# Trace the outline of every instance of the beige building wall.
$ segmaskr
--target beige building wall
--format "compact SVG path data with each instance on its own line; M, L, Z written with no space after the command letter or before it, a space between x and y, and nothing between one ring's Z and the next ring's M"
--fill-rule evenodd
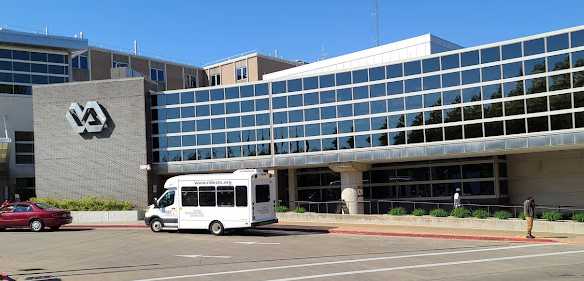
M538 205L584 207L584 175L584 149L572 150L534 153L507 155L508 165L509 193L511 204L521 204L529 195L536 195L535 200Z
M245 56L238 60L237 59L229 60L223 64L215 65L212 67L204 69L205 71L207 85L210 85L211 76L217 73L221 74L221 85L229 85L238 83L255 82L263 79L263 75L297 66L296 64L278 59L257 55L246 57ZM237 67L247 65L247 70L248 78L246 79L236 80L236 75L235 70Z
M291 68L297 66L290 63L287 63L283 61L275 60L274 60L260 56L258 58L257 56L258 63L257 61L258 67L258 80L263 80L263 75L266 74Z
M180 66L170 64L166 64L166 74L167 86L167 90L171 90L182 89L184 85L183 76L183 68Z
M149 64L148 60L143 59L135 57L131 58L130 66L132 69L140 73L145 77L149 77Z
M111 53L94 49L90 49L90 62L91 80L103 80L111 78L111 69L112 63L111 58Z

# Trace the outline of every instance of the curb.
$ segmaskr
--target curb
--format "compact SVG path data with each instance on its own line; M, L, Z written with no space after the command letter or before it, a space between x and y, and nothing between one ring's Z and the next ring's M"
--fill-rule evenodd
M70 225L64 225L63 228L147 228L147 226L143 224L74 224Z

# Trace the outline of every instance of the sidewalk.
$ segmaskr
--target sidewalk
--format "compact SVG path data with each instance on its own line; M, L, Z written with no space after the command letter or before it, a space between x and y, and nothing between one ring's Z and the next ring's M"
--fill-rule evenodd
M460 240L474 240L497 241L523 242L540 243L558 242L584 244L584 235L563 234L535 233L537 239L526 239L524 232L468 229L456 229L432 227L406 226L359 224L324 223L294 222L279 222L281 223L257 227L260 229L273 230L300 231L324 233L352 235L365 235L426 238ZM119 228L145 229L148 227L141 221L136 222L128 222L112 224L73 224L65 226L65 228Z

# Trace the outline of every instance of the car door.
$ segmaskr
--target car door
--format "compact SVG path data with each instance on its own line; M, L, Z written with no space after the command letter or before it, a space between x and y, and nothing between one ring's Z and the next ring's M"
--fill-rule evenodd
M30 205L26 204L16 204L14 209L12 213L13 219L13 226L18 227L26 227L28 226L28 222L32 214L32 208Z
M12 214L14 207L15 206L9 205L8 205L1 208L0 209L0 227L12 227L14 218Z
M178 227L178 212L176 196L175 197L176 192L173 188L173 190L169 190L160 198L158 202L158 206L160 210L160 216L162 220L165 227L169 227L173 228Z

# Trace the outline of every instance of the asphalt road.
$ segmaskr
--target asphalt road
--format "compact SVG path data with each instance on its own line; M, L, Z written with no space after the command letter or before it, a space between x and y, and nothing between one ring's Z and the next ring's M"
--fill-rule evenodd
M178 233L153 233L146 229L98 229L94 230L66 230L55 232L32 233L25 231L6 231L0 233L0 271L9 272L11 277L17 280L268 280L288 281L297 280L484 280L584 280L584 245L556 244L534 244L499 242L451 240L321 234L259 230L242 232L220 237L215 237L202 232Z

